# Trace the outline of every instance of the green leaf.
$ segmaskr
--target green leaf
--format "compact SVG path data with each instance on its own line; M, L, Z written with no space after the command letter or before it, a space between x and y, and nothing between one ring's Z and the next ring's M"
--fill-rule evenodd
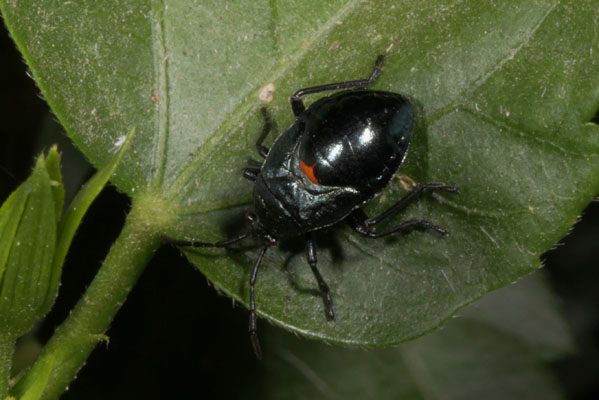
M394 2L390 1L283 1L221 2L121 1L117 8L90 1L59 3L47 1L1 0L3 17L47 100L73 140L96 166L106 165L121 134L134 125L138 130L132 148L114 175L113 183L133 197L160 198L160 216L171 222L168 235L206 241L223 239L242 230L242 215L251 205L252 186L239 176L249 157L255 157L253 145L260 131L260 92L268 86L275 94L269 105L279 133L294 120L287 99L297 89L317 84L366 77L378 53L388 54L383 73L374 88L400 92L410 96L419 107L419 128L415 133L408 160L399 173L419 182L440 181L460 186L462 194L426 197L402 218L427 218L451 231L445 240L427 232L367 242L343 226L318 234L320 271L331 287L337 317L333 323L325 320L322 299L302 253L302 244L290 243L268 252L257 282L258 314L297 332L334 342L375 346L402 342L435 328L465 304L539 267L538 256L565 235L585 205L599 192L599 127L589 122L599 108L599 43L596 39L596 2L544 0L494 3L475 1ZM258 249L245 247L243 251L207 250L186 252L189 258L217 287L247 305L249 271ZM406 193L397 179L365 209L372 215L384 209Z
M60 157L57 146L52 146L46 157L45 161L46 165L45 166L50 179L49 183L55 208L54 210L56 221L57 223L61 218L63 209L65 194L65 189L62 180Z
M538 358L547 362L554 361L567 354L573 353L575 348L569 327L564 318L562 305L557 302L557 296L553 293L545 271L539 271L523 278L514 284L491 293L460 312L458 321L468 320L470 323L485 326L494 331L494 335L509 336L523 345Z
M116 154L111 161L90 178L77 194L67 209L64 216L59 222L57 227L53 223L54 234L51 238L58 232L58 240L55 247L52 241L51 264L50 270L46 277L48 289L43 303L37 305L36 314L38 320L49 311L55 300L63 263L77 228L90 205L104 187L127 151L135 133L135 129L131 129L127 137L123 137ZM20 380L14 389L21 399L34 399L41 398L53 371L60 366L64 366L66 360L72 360L82 352L81 346L94 346L101 335L92 335L72 338L49 350L34 367ZM41 156L38 165L47 167L48 177L53 176L59 180L49 179L47 184L49 191L54 200L54 204L58 202L61 210L64 199L64 191L60 174L59 156L54 146L45 161ZM24 206L13 210L2 208L0 212L0 228L4 225L8 225L7 233L10 234L11 223L5 224L3 216L12 216L17 219L23 211L23 207L27 210L35 211ZM9 302L1 305L7 310L9 317L17 316L15 306ZM19 198L21 188L7 200L9 208L13 202L12 198ZM30 223L26 228L37 230L38 226ZM25 273L20 278L25 281L30 277ZM15 337L26 332L22 329ZM23 204L28 203L29 198L25 198ZM35 174L30 180L35 181ZM27 270L21 267L27 274Z
M50 297L54 298L58 283L50 279L54 273L52 263L56 239L56 223L58 218L56 214L64 200L64 191L60 174L59 157L56 148L52 148L47 158L42 155L38 158L32 175L12 193L0 209L0 319L2 323L0 330L1 334L16 338L30 330L35 322L43 317L47 311L44 306Z
M54 146L46 157L39 155L32 175L11 194L0 207L0 398L4 398L7 394L15 343L17 338L32 328L34 323L46 314L43 304L56 291L57 285L53 287L50 276L54 273L51 263L56 233L56 226L64 200L64 191L60 170L60 156Z
M464 310L463 317L448 322L443 329L414 341L392 348L365 351L335 347L300 339L279 330L267 329L263 368L253 392L259 399L303 399L308 398L331 399L409 399L432 398L479 399L536 398L559 399L564 397L556 384L546 363L571 351L572 341L562 316L556 306L543 274L537 273L517 283L495 292ZM517 301L518 307L510 306Z
M132 128L127 136L122 138L122 142L118 148L118 152L112 159L112 160L91 177L79 191L65 212L65 214L58 225L58 240L56 246L56 252L53 261L54 268L53 269L52 284L57 286L60 278L60 274L66 255L76 231L89 207L107 183L126 153L129 147L135 133L135 128ZM49 311L55 300L55 295L49 298L45 308Z

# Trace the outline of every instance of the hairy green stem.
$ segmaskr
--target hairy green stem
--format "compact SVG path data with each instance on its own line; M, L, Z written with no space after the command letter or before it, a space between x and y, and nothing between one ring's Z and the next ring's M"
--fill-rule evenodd
M14 352L15 340L14 336L0 330L0 399L3 399L8 396L8 385L11 372L12 358Z
M21 396L38 376L44 375L39 371L51 365L52 371L44 392L44 399L57 399L74 378L108 327L155 251L160 245L159 233L161 225L156 211L146 203L134 202L133 207L127 218L124 228L116 241L111 248L104 262L93 281L68 317L56 331L31 370L16 385L13 395Z

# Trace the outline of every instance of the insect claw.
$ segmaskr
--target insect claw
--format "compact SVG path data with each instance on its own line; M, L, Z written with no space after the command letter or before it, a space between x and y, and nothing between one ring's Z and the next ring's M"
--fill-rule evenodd
M334 312L332 307L328 307L327 305L327 309L326 311L327 315L327 319L332 321L333 319L334 321L335 317Z
M459 187L453 186L444 186L443 189L445 192L454 193L456 194L460 192Z
M261 348L258 337L256 331L252 331L254 332L250 332L250 337L254 352L257 359L260 360L262 359L262 353Z
M443 236L447 236L449 233L449 231L445 229L435 225L432 225L431 228L436 231Z

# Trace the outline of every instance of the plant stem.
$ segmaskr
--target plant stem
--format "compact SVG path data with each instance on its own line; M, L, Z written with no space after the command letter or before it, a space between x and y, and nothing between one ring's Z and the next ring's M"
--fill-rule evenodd
M16 343L14 336L0 330L0 399L5 399L8 395L8 388L11 371L13 352L14 354L15 341Z
M98 342L97 338L105 332L155 251L160 245L159 235L161 219L156 217L161 213L148 206L147 202L135 201L122 231L110 250L103 264L85 293L67 318L55 332L31 370L16 385L14 395L20 396L35 380L39 370L35 367L45 368L49 365L54 369L44 392L44 399L58 398L74 378Z

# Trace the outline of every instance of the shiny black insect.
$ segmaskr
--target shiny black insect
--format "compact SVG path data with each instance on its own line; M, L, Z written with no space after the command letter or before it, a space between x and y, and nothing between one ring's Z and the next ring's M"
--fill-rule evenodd
M389 216L403 209L425 189L457 193L459 188L438 183L419 184L407 195L377 217L369 218L361 207L386 186L406 157L414 121L414 110L409 100L400 94L382 91L366 90L380 75L383 56L379 56L369 79L326 84L299 90L289 99L296 118L293 124L277 138L270 150L262 144L273 124L265 108L261 109L266 123L256 143L257 152L265 159L263 163L252 161L253 166L242 171L244 177L255 182L254 193L254 213L247 213L246 217L251 225L251 232L265 244L254 264L250 278L250 315L249 332L256 357L261 358L256 322L255 286L258 270L267 249L282 239L304 235L307 259L324 299L327 319L334 319L333 301L327 284L318 270L313 232L344 220L359 234L369 238L380 238L397 232L408 233L416 229L430 229L444 235L446 230L426 220L412 219L380 231L371 229ZM163 237L163 241L180 246L207 247L227 247L248 237L251 233L245 233L237 237L214 243L180 240ZM320 99L307 108L300 98L305 95L337 89L350 89Z

